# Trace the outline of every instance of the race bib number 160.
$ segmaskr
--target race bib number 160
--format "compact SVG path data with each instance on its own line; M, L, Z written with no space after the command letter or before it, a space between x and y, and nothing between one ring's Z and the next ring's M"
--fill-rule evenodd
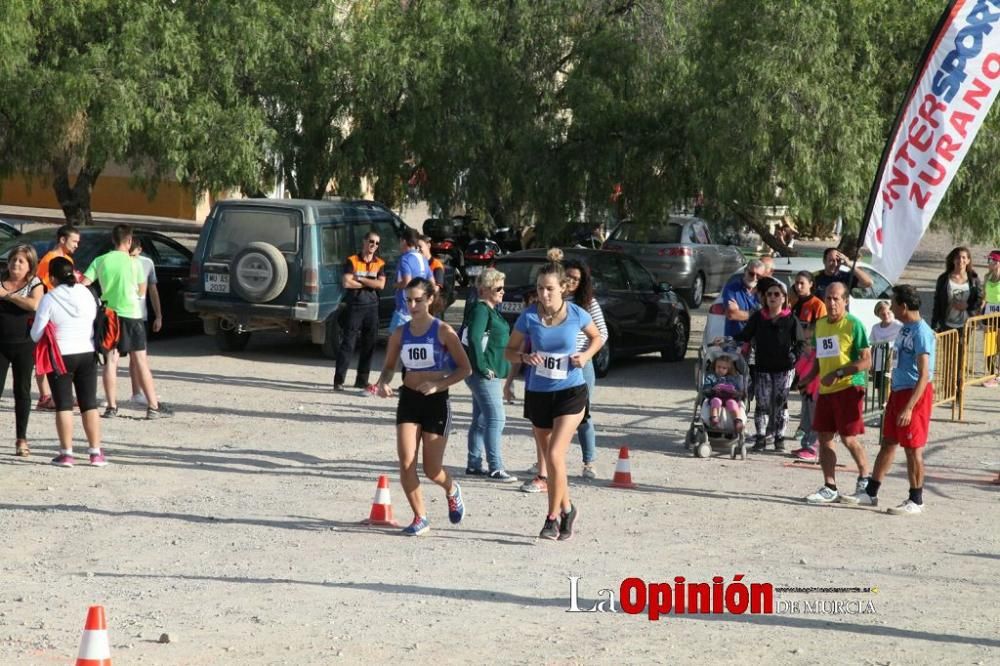
M817 343L816 354L818 358L835 358L840 356L840 351L839 338L835 336L822 337L817 339Z

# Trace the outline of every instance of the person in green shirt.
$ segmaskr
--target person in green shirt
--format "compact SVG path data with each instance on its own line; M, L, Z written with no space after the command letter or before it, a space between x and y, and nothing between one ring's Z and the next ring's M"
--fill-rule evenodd
M130 253L133 234L132 226L119 224L112 229L111 237L113 250L94 259L84 274L83 284L88 286L96 282L101 288L101 299L117 315L120 332L116 347L108 352L103 373L103 382L107 399L107 406L102 418L112 418L118 415L116 394L117 386L117 369L120 355L131 354L130 362L136 365L140 386L148 401L147 420L172 416L172 410L158 400L146 353L146 332L139 299L145 299L147 285L139 263Z
M472 394L473 402L472 422L468 434L468 452L466 475L484 476L506 483L517 482L516 478L505 471L501 453L501 441L505 420L503 401L503 384L510 371L510 364L503 355L510 335L509 325L497 311L497 306L503 299L505 274L491 268L483 271L477 279L478 299L470 309L461 336L472 366L472 374L465 380ZM484 448L488 469L483 468L483 456Z

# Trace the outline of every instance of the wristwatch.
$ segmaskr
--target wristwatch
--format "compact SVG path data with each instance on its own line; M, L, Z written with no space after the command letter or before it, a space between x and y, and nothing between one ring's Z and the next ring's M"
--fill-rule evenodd
M838 379L842 379L843 378L845 374L843 368L838 368L835 372L835 374Z

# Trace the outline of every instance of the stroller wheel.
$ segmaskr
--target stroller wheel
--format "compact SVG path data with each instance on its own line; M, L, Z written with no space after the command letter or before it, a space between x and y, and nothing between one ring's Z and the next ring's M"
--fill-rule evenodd
M708 442L703 442L698 445L696 453L698 457L706 458L710 457L711 453L711 447Z

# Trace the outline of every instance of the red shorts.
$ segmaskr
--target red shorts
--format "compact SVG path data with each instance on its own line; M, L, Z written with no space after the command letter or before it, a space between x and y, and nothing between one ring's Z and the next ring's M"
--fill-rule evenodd
M812 430L819 433L836 433L843 437L860 435L865 432L863 416L864 388L856 386L851 386L834 393L828 394L819 394L815 406L812 424Z
M905 389L892 392L886 406L883 421L883 440L888 443L895 442L906 448L922 448L928 440L929 424L933 401L933 386L928 384L912 411L910 423L906 426L899 426L897 422L898 416L912 396L914 389Z

